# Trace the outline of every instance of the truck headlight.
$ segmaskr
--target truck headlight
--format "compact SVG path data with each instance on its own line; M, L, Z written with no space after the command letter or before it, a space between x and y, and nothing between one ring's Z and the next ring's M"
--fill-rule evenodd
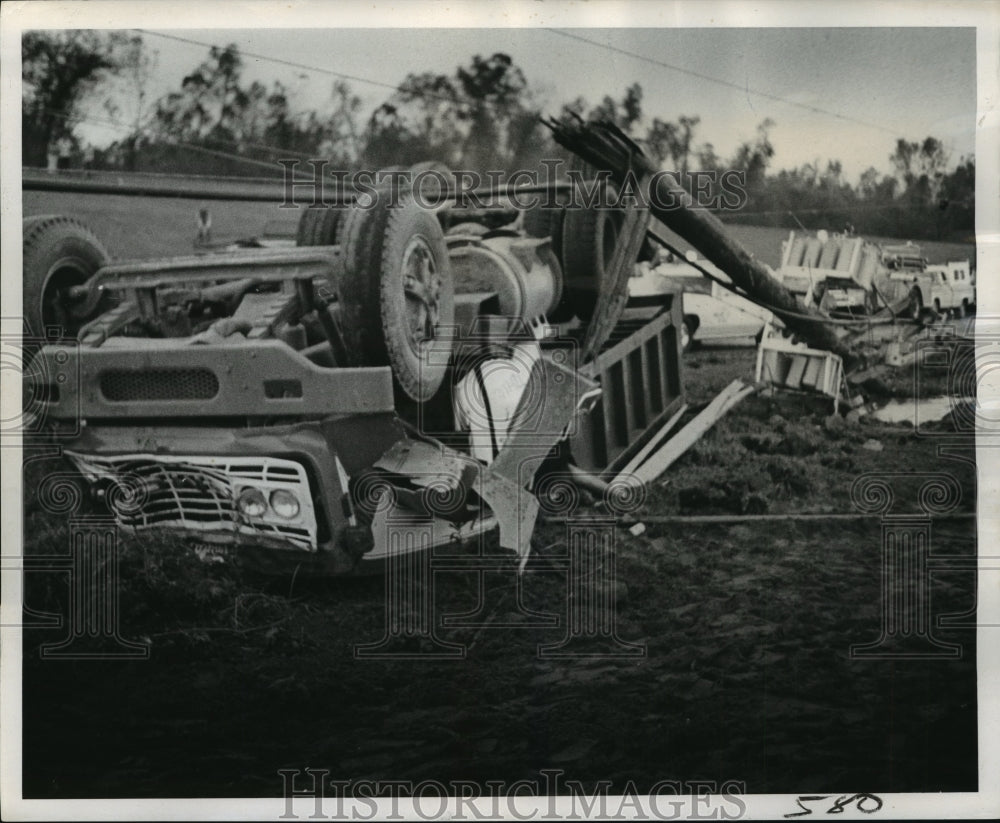
M282 518L289 519L296 517L299 513L300 509L299 503L295 495L288 491L283 489L279 489L272 492L270 496L270 505L275 514Z
M259 489L253 488L244 488L240 493L237 499L237 508L243 514L247 516L256 518L264 515L267 509L267 502L263 494Z

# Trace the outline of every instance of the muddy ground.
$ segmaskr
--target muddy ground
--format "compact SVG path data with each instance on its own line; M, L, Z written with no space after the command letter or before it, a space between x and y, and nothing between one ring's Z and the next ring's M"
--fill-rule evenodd
M843 420L821 402L790 396L755 396L739 405L654 485L638 517L647 531L635 537L619 526L613 555L616 641L586 640L576 649L604 656L547 658L538 647L556 645L566 636L568 595L565 523L547 522L536 531L534 555L520 584L509 571L484 578L486 628L442 626L443 617L477 608L479 576L463 571L438 572L434 581L437 638L465 647L464 657L449 659L356 659L355 646L378 642L386 632L384 580L264 579L237 565L204 565L185 546L147 538L122 541L120 635L149 649L146 660L42 660L38 645L60 641L60 629L30 629L24 641L24 792L27 797L281 796L280 768L326 768L334 779L538 780L541 768L562 769L565 779L612 780L619 791L631 780L640 792L659 780L739 781L748 793L972 791L977 789L976 663L973 629L933 628L937 641L958 645L960 657L923 660L851 659L850 648L879 638L882 598L880 520L761 520L759 514L855 512L850 485L864 472L893 472L899 510L915 510L920 473L949 473L962 489L958 518L934 518L931 548L936 555L975 555L975 466L970 462L972 437L945 420L935 436L919 436L905 426ZM753 348L703 348L686 357L688 397L706 401L735 377L751 374ZM931 618L975 611L974 573L959 569L933 575ZM67 526L32 506L28 478L27 550L34 555L66 551ZM66 575L33 571L26 580L27 604L40 611L67 609ZM666 521L668 515L744 515L744 522L704 523ZM957 457L939 457L937 446L946 435ZM426 642L392 648L421 653L434 647Z

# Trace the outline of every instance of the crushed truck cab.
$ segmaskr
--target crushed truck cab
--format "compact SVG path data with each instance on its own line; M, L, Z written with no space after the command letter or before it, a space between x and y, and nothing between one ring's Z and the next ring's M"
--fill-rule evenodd
M604 325L599 331L564 307L566 274L548 239L506 230L446 237L436 214L405 200L402 205L309 210L303 219L325 230L311 232L320 245L246 249L137 262L112 262L77 222L60 218L26 232L26 278L39 302L25 306L25 317L43 329L70 315L79 321L40 349L26 372L26 394L54 432L95 503L107 509L126 532L165 531L187 539L202 554L238 552L269 568L298 567L335 575L379 567L389 551L420 551L442 543L466 541L496 530L500 546L526 559L539 505L534 493L535 475L544 464L573 452L585 470L613 477L641 439L680 406L679 307L668 297L653 306L610 305L611 295L594 294L591 309ZM60 253L71 224L74 241L94 244L91 264L63 272ZM484 371L524 371L517 381L493 381L478 394L456 388L482 383ZM419 524L402 543L387 538L389 525ZM628 397L609 397L601 389L626 380ZM586 362L580 356L582 340L594 350ZM536 354L521 364L527 346Z

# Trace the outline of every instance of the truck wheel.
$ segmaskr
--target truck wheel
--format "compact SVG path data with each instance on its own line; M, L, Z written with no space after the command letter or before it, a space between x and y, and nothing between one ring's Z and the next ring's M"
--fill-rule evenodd
M525 211L523 223L525 234L530 237L539 238L552 236L553 224L557 215L563 210L559 208L546 208L540 203Z
M44 335L46 327L61 327L61 338L72 338L87 321L111 306L111 297L98 295L81 299L71 299L67 292L70 287L84 283L110 260L108 252L87 226L72 217L54 215L28 218L23 225L23 316L31 335Z
M296 246L336 245L341 241L337 233L342 223L343 209L316 205L308 207L301 216L296 235Z
M570 303L579 317L586 320L592 317L602 282L606 279L607 268L611 261L624 218L623 210L605 208L567 209L562 230L562 259L566 290Z
M561 240L558 254L566 279L566 291L570 303L582 319L591 319L601 286L611 261L624 220L624 208L599 208L567 209L560 230ZM636 261L651 261L655 256L655 247L648 237L643 240ZM609 192L617 198L617 188L609 183ZM555 240L556 231L553 227L552 235Z
M454 324L454 288L444 236L435 214L420 207L406 194L397 208L389 208L386 198L379 198L371 208L350 208L344 227L343 266L338 287L341 326L347 348L357 366L390 366L401 391L412 400L426 401L434 395L445 377L452 341L444 332Z
M563 255L563 239L565 232L566 217L567 211L564 207L555 212L551 221L551 243L553 252L560 264L561 270L565 273L565 267Z

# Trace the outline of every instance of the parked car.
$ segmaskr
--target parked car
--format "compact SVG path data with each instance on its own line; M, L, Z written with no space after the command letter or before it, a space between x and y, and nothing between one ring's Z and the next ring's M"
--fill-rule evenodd
M668 259L656 266L636 267L642 272L631 280L629 293L633 296L664 293L680 293L682 297L683 327L681 331L681 348L686 351L700 343L717 341L759 339L765 324L774 320L771 312L734 293L722 285L707 278L686 262L673 259ZM689 261L714 270L712 265L689 252ZM721 271L714 272L721 280L729 280Z

